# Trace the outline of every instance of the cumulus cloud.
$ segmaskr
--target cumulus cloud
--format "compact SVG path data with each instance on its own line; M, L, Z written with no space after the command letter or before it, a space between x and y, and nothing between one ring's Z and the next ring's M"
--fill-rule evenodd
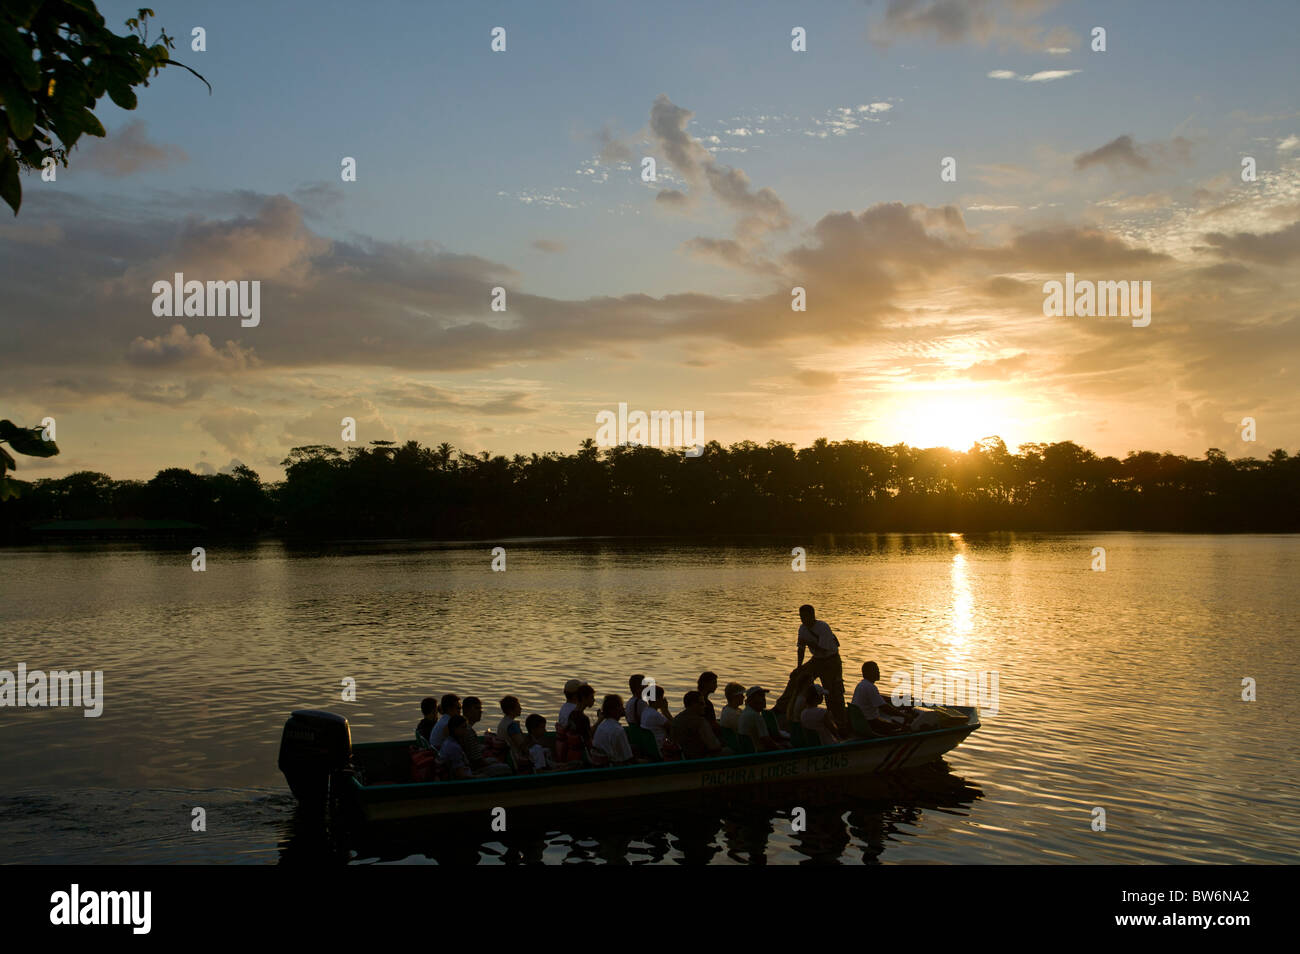
M248 454L253 448L253 433L262 423L261 415L252 409L242 408L224 408L201 414L198 419L199 426L222 446L231 452Z
M181 324L173 324L166 334L150 338L136 337L127 348L127 360L134 365L154 367L180 367L230 371L243 370L256 364L256 358L251 349L247 349L232 341L227 341L222 348L215 348L207 334L200 333L192 334Z

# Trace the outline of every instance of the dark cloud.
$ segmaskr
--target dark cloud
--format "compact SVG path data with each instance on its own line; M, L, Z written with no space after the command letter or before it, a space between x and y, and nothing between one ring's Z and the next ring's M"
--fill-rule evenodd
M711 153L687 131L686 127L694 114L689 110L676 105L663 93L652 104L649 130L660 151L669 162L673 170L691 186L690 194L674 189L662 190L656 200L670 209L686 209L699 191L706 191L730 210L741 215L737 228L737 238L750 244L757 243L766 232L786 229L792 223L793 217L779 196L769 188L753 189L749 178L743 170L718 164Z
M878 45L887 45L898 40L911 39L932 40L942 44L972 43L980 45L1014 46L1033 51L1076 46L1078 41L1073 31L1061 26L1046 27L1033 21L1056 4L1056 0L889 0L882 18L871 25L871 37Z
M1102 166L1115 170L1135 170L1143 172L1150 171L1155 163L1187 162L1190 157L1191 142L1180 136L1166 143L1137 144L1130 135L1124 134L1094 150L1080 154L1074 161L1075 168L1081 171L1094 166Z
M1258 264L1281 265L1300 258L1300 220L1282 229L1266 233L1238 232L1230 234L1220 233L1209 233L1204 237L1215 253L1227 258L1239 259Z

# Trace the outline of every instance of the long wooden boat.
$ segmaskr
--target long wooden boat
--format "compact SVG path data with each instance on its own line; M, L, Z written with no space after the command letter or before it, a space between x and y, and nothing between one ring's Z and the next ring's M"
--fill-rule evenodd
M347 720L334 714L312 710L295 711L284 728L279 763L295 795L304 803L334 803L366 823L397 822L525 808L544 808L600 801L607 803L736 790L777 783L817 788L826 780L890 774L933 762L962 742L981 725L977 707L952 707L967 715L966 723L937 729L827 745L705 759L432 782L409 782L411 741L352 744Z

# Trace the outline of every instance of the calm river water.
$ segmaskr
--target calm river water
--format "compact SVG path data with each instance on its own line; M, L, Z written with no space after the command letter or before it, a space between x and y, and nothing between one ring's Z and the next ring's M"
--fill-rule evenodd
M521 540L462 545L375 543L296 548L269 541L249 548L209 546L205 573L191 570L190 545L0 549L0 668L103 670L105 703L99 719L70 708L0 708L0 860L8 862L291 862L296 860L682 863L1042 862L1046 863L1293 862L1300 855L1297 624L1300 538L1290 536L1115 535L871 535L742 541ZM626 695L628 673L647 672L667 688L673 711L704 668L727 680L781 686L794 663L798 604L811 601L840 637L850 691L864 659L880 662L885 692L895 671L997 672L997 711L934 772L812 810L807 831L792 833L786 809L751 806L717 812L600 818L497 842L451 837L338 850L303 829L275 764L281 727L292 708L325 708L348 716L356 742L409 737L423 696L451 691L483 697L489 727L505 692L553 722L570 676ZM507 572L491 572L491 549L506 547ZM190 831L194 806L207 811L207 831ZM790 568L795 545L807 548L807 571ZM1257 702L1241 699L1247 676L1257 682ZM1097 546L1105 548L1106 572L1090 569ZM356 680L356 702L340 699L346 678ZM1095 808L1104 808L1106 831L1094 831Z

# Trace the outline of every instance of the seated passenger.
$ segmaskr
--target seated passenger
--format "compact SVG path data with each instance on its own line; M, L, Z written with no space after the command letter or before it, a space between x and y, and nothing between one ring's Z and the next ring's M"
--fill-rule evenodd
M433 697L425 697L421 702L422 717L415 730L417 736L425 746L429 745L430 733L437 720L437 700Z
M668 740L668 734L673 718L668 709L665 692L661 686L656 685L650 703L642 710L640 727L649 731L654 735L657 749L661 757L665 754L665 744Z
M867 661L862 666L863 679L854 690L851 703L859 707L872 731L879 735L895 734L903 730L900 722L886 718L886 716L896 716L906 718L908 709L890 704L880 693L875 684L880 678L879 666L873 661Z
M442 714L431 730L429 739L431 747L439 750L443 742L447 737L449 721L455 716L460 715L461 708L459 698L454 694L446 694L442 698L438 709Z
M820 705L826 693L821 687L814 683L809 686L805 694L805 703L799 713L799 723L803 729L816 734L821 745L833 745L840 740L841 730L828 710Z
M460 742L472 771L476 775L503 775L510 774L510 769L497 757L490 754L472 726L482 718L482 704L480 699L471 696L466 698L462 705L464 718L467 724L464 737Z
M534 772L560 771L581 767L582 762L557 762L554 752L545 735L546 720L539 714L531 714L525 721L525 727L528 737L528 756Z
M719 717L719 723L721 727L735 732L739 732L739 719L742 713L744 698L744 686L736 682L729 682L726 686L724 691L726 703Z
M645 678L643 674L637 674L629 677L629 684L630 694L626 703L625 709L628 726L639 726L641 715L646 705L643 695L643 682Z
M453 715L448 718L446 736L438 750L439 759L447 773L449 779L454 780L472 777L472 772L463 746L468 729L468 724L462 715Z
M584 683L579 691L576 709L569 715L569 749L571 758L578 757L579 751L589 749L592 737L592 727L590 719L586 714L586 710L595 704L595 690L589 685Z
M635 761L635 757L620 720L625 713L624 705L620 695L610 694L603 698L599 721L594 731L591 747L592 760L611 766L631 764Z
M710 671L705 671L697 678L697 690L702 698L704 715L715 735L720 730L720 724L717 718L714 706L709 697L711 693L717 690L718 686L717 675Z
M739 717L738 730L739 734L750 739L754 746L756 752L770 751L789 747L789 742L772 737L763 714L766 704L766 690L760 686L752 686L745 692L746 706Z
M671 737L686 759L710 758L728 754L714 734L704 706L704 698L699 691L686 692L683 701L683 710L671 721Z
M503 740L510 746L512 753L518 762L526 758L528 745L522 728L519 723L518 718L522 713L522 708L517 698L511 695L501 698L500 705L503 716L498 725L496 733L499 740Z
M567 730L569 726L569 718L573 711L577 709L579 697L584 684L580 679L569 679L564 686L565 703L561 707L556 723L556 731Z

